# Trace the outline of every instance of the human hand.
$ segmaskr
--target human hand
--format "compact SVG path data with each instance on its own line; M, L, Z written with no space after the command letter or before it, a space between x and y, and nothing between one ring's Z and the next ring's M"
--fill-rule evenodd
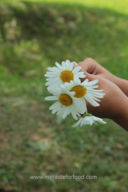
M86 76L90 81L93 80L97 79L99 80L98 84L100 89L104 89L105 95L103 99L101 100L100 105L99 107L94 107L87 103L88 111L94 115L98 117L107 118L111 119L123 127L128 130L128 99L124 93L123 93L119 87L109 80L108 80L104 78L99 75L95 75L85 72Z
M81 66L83 71L89 73L89 74L98 75L111 81L115 83L115 76L107 70L97 62L93 59L91 58L87 58L84 60L77 64Z
M81 66L83 71L88 73L90 74L97 75L104 78L109 80L116 84L128 97L128 81L120 78L114 75L107 70L97 62L93 59L92 58L88 58L83 61L77 64Z

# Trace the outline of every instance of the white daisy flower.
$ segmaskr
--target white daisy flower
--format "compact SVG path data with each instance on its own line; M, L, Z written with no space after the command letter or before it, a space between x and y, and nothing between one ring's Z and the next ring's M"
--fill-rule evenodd
M69 91L73 91L75 93L74 97L75 97L83 102L83 106L85 102L85 100L89 102L92 106L95 106L96 107L101 105L97 102L100 102L100 99L104 97L105 93L104 94L103 90L97 89L98 87L97 82L98 84L98 80L88 81L88 79L87 79L82 82L78 79L74 79L76 80L69 82L71 83L66 83L68 84L67 88Z
M99 118L95 116L85 116L84 118L80 118L73 126L74 127L80 126L81 127L85 125L92 125L96 122L103 123L101 124L106 124L105 120L104 122L103 119Z
M83 104L82 100L75 98L74 95L76 93L69 91L68 86L67 82L66 84L65 84L59 88L49 89L49 92L55 95L51 96L49 96L45 98L45 100L54 101L56 102L52 105L51 105L49 109L51 110L54 115L55 113L60 116L62 116L62 118L66 118L67 116L67 115L71 114L74 119L76 119L81 116L79 115L85 113L87 111L86 104Z
M60 85L65 83L66 82L70 82L72 80L81 78L85 78L85 76L84 72L80 72L81 68L80 66L76 66L75 68L75 62L71 62L68 60L64 61L63 61L61 65L60 64L56 62L56 67L50 67L49 66L48 71L45 75L45 77L47 77L46 87L47 86L52 86L56 87Z

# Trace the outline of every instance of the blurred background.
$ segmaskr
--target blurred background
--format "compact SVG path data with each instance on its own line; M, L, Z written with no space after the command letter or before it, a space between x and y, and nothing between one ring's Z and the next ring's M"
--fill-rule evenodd
M108 192L127 192L128 188L128 133L108 119L106 125L99 125L72 128L72 121L70 117L60 123L56 117L50 114L48 108L51 104L44 102L44 97L48 94L44 85L45 81L44 74L49 66L53 66L56 61L60 62L67 59L78 62L88 57L92 57L117 76L128 79L128 0L78 0L54 0L49 1L42 0L33 2L16 0L8 2L1 0L0 3L0 147L0 192L15 192L19 191L26 192L43 192L47 191L58 192L86 192L84 191L97 192L101 191ZM59 180L37 179L30 179L31 176L60 175L84 175L97 176L97 180Z

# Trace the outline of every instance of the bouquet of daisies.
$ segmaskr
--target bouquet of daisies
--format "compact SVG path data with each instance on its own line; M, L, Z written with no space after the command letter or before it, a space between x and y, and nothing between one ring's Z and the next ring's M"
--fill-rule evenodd
M104 94L103 90L97 89L98 87L97 82L98 84L98 80L89 81L81 70L81 67L75 65L75 62L70 62L69 60L65 60L67 61L64 61L60 64L56 62L54 67L50 67L49 66L48 71L45 75L46 79L46 83L47 89L51 95L51 96L46 97L45 99L49 101L54 101L54 105L53 103L49 108L53 114L56 114L64 119L70 114L72 115L73 119L78 120L74 125L75 126L91 125L95 122L99 122L105 124L105 122L100 118L93 116L92 115L88 113L87 106L87 102L89 102L92 106L96 107L100 105L99 103L100 99L104 97L105 93ZM82 82L81 83L81 78L82 78L86 79Z

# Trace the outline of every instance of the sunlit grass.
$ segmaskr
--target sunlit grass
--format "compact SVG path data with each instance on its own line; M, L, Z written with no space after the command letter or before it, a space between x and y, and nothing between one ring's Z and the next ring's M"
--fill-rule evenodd
M57 3L61 4L62 3L77 4L80 4L85 5L91 7L107 8L113 10L120 12L125 14L126 12L128 15L128 8L127 10L128 4L128 0L122 0L124 1L118 0L35 0L37 1L33 0L26 0L26 2L44 2ZM13 0L11 1L13 3L18 2L22 2L22 0ZM10 2L9 0L1 0L1 2Z

